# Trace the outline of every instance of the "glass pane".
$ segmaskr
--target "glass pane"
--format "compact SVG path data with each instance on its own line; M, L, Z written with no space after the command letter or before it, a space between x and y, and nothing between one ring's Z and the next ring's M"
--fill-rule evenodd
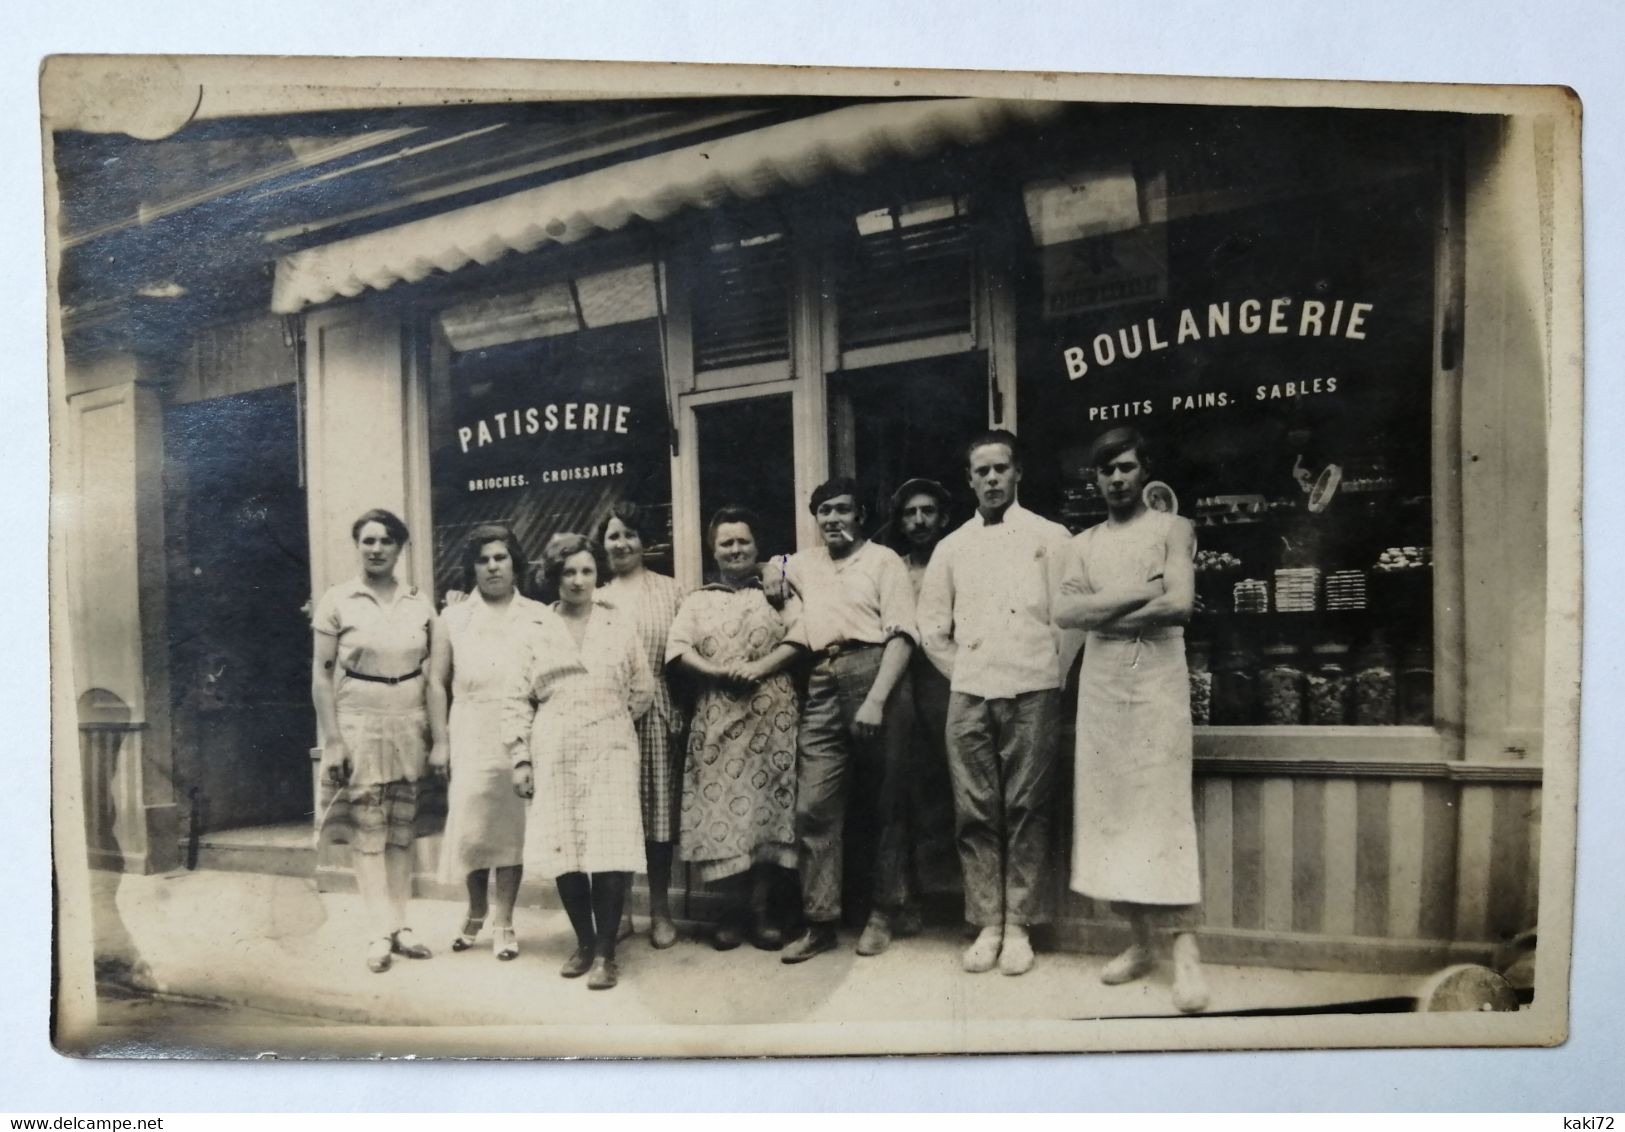
M443 369L431 376L431 469L437 593L464 586L461 565L462 538L477 524L495 522L513 527L534 563L549 537L567 530L591 535L613 502L630 498L657 517L643 533L651 568L671 572L669 433L658 331L653 319L610 327L459 352L452 350Z
M899 365L851 371L830 376L832 468L855 475L868 495L872 513L871 536L887 539L890 495L902 482L917 476L935 479L947 488L955 501L949 518L956 524L968 516L973 505L963 474L962 447L969 438L987 428L985 356L979 352ZM850 427L850 438L838 436L839 429Z
M704 525L720 507L732 504L752 508L761 518L761 528L757 533L762 559L795 551L795 496L791 400L787 395L732 401L695 409L699 437L700 529L696 534L703 544ZM704 553L704 571L709 578L714 568L707 547Z

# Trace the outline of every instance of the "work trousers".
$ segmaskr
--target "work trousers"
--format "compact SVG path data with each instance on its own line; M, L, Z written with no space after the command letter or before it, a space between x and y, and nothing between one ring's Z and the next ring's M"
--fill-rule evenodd
M1049 849L1052 796L1055 782L1061 694L1055 688L1023 693L1011 698L987 699L955 691L950 696L947 720L947 743L956 814L956 837L964 880L966 920L974 925L1030 924L1042 918L1042 880Z
M873 646L818 660L809 675L798 738L797 797L798 860L805 917L811 922L834 923L841 917L843 863L849 791L858 795L853 817L869 824L867 841L876 846L870 899L871 908L890 912L907 900L904 806L911 725L912 690L906 670L887 700L881 732L868 740L856 736L852 724L878 673L884 649Z

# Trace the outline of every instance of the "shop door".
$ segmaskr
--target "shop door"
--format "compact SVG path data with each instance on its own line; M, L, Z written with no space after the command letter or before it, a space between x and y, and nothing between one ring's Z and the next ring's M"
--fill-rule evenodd
M963 472L963 444L987 427L987 359L979 351L903 363L839 372L829 377L830 466L834 474L854 475L870 497L875 512L872 525L876 537L888 539L889 495L905 480L918 476L936 479L950 491L955 502L950 519L956 525L968 517L972 502Z
M314 718L310 698L309 566L305 500L298 469L298 406L292 385L172 407L165 418L165 472L171 679L177 801L194 815L197 832L309 819L312 809L308 752L314 741Z
M702 549L703 574L711 578L715 566L704 540L705 525L722 505L742 505L756 512L762 523L757 534L761 559L795 552L796 510L792 402L790 395L736 397L691 407L696 440L699 496L698 527L694 537Z

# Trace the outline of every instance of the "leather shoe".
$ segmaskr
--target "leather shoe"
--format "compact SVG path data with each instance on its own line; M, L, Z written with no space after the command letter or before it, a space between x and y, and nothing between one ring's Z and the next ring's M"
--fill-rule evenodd
M566 978L577 978L588 972L595 963L591 946L579 946L561 966L560 975Z
M737 921L730 919L718 924L715 928L712 941L714 949L721 951L729 951L737 948L742 944L744 937L743 929Z
M432 957L432 952L429 947L417 941L410 928L404 927L391 934L390 940L392 953L411 959L427 959Z
M383 973L390 968L392 961L391 953L393 944L392 937L386 936L373 941L369 946L366 956L366 963L369 970L374 973Z
M870 916L856 946L856 953L861 956L873 956L881 954L889 948L893 934L890 919L883 911L873 911Z
M673 922L668 918L653 919L650 932L650 942L652 947L663 950L671 947L677 942L678 936L677 930Z
M804 933L792 942L780 956L781 962L787 964L801 963L823 953L834 949L838 942L835 927L831 924L819 924L815 923L808 926Z
M756 925L751 934L751 942L755 948L766 951L778 951L784 948L785 944L783 931L777 926L769 923Z
M590 990L604 990L614 988L618 982L618 968L616 962L612 959L600 957L592 962L587 981L587 985Z

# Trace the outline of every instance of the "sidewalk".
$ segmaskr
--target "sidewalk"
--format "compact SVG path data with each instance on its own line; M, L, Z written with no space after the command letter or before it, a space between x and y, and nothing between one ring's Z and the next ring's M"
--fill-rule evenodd
M485 940L474 950L456 955L447 947L460 922L461 905L449 901L414 900L413 927L436 952L429 961L398 960L386 974L370 974L363 962L365 924L357 895L318 892L309 878L204 871L147 877L97 874L98 957L144 961L160 993L226 1003L282 1017L374 1026L578 1026L676 1024L927 1022L954 1023L966 1020L1058 1020L1171 1015L1167 969L1142 982L1107 988L1097 978L1107 956L1041 952L1035 969L1021 978L966 974L959 968L960 933L941 927L896 944L883 956L859 959L845 936L842 949L793 967L749 946L719 954L704 940L686 936L666 952L651 949L644 933L621 943L621 984L598 994L556 972L574 943L563 912L522 907L515 916L523 953L515 962L497 962ZM1209 965L1213 1012L1313 1007L1411 994L1416 978Z

